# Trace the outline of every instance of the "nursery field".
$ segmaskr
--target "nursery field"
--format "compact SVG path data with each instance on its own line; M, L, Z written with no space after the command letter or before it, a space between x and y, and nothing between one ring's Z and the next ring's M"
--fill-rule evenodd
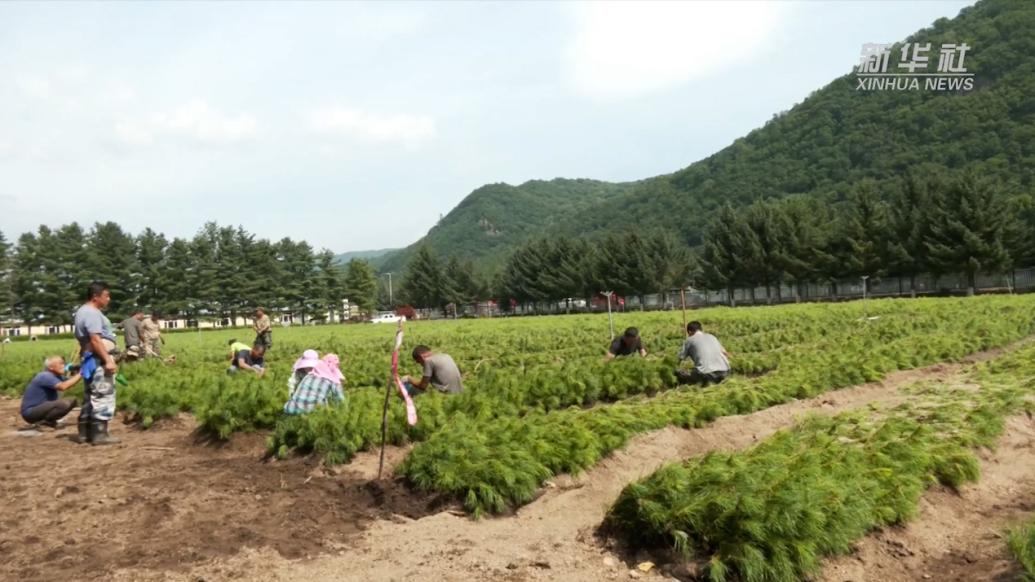
M4 414L0 491L9 502L0 517L0 579L49 579L89 568L115 579L401 579L415 572L445 579L586 580L638 577L725 580L844 579L845 559L864 557L877 532L925 523L924 499L988 485L982 470L999 457L999 440L1031 436L1010 450L1015 506L1002 517L999 543L980 546L1005 574L1018 576L1031 561L1030 523L1035 505L1035 430L1030 421L1035 383L1035 295L860 302L691 311L732 352L732 379L705 389L676 385L676 354L684 337L680 312L616 313L615 332L636 325L649 356L603 361L610 338L607 316L585 315L408 323L400 373L420 373L407 354L418 343L452 355L463 372L465 391L460 395L423 394L416 399L419 421L408 426L402 400L392 396L388 427L389 476L376 480L382 409L395 328L376 324L275 329L266 376L227 375L229 339L250 340L245 330L168 334L165 349L177 363L142 362L125 365L117 399L123 422L113 429L124 445L106 448L79 447L66 438L75 427L28 437L17 417L17 398L46 355L74 353L72 339L9 344L0 358L0 409ZM347 402L296 418L281 415L291 365L303 349L340 354ZM955 572L918 541L899 564L906 579Z

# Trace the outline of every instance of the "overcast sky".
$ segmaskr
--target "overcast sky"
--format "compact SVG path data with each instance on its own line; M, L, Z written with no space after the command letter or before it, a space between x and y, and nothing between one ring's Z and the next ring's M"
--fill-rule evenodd
M135 233L148 226L172 236L191 237L205 221L239 225L267 239L288 236L339 252L410 244L474 189L486 183L565 177L626 181L674 171L713 153L856 65L862 43L896 41L942 17L952 17L970 1L822 2L796 3L429 3L100 3L0 3L0 228L9 240L40 225L115 220Z

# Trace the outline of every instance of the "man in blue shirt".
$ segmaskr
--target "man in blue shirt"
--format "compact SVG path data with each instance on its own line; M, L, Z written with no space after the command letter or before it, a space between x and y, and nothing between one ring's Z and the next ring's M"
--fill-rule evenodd
M78 371L68 378L63 375L65 370L65 360L60 356L51 356L45 360L45 369L34 377L29 383L23 395L20 412L24 420L32 424L41 424L52 427L57 426L57 421L67 415L75 406L76 402L74 398L59 399L58 392L66 391L78 383L82 377Z
M115 376L118 370L115 357L117 353L114 330L109 320L102 312L109 304L111 297L109 287L105 282L95 281L87 287L87 301L74 314L74 334L80 345L81 369L85 381L83 402L79 418L79 442L95 445L116 444L119 440L108 435L108 423L114 417L116 401Z

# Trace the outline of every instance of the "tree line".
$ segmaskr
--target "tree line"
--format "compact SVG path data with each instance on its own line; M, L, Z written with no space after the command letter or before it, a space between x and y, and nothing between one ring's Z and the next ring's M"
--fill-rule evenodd
M860 181L838 205L802 196L758 201L738 211L726 205L717 212L706 231L696 268L699 284L710 290L727 290L731 299L734 287L764 287L768 294L786 284L796 288L809 283L830 283L836 296L837 281L866 276L871 282L887 277L908 278L910 291L915 291L917 277L923 274L937 275L957 273L964 275L972 295L978 274L997 274L1032 261L1030 201L1024 197L1009 198L994 183L970 174L951 176L928 174L907 176L883 192L870 180Z
M839 200L832 201L805 195L759 200L744 207L722 206L700 230L701 245L693 249L673 231L661 229L635 229L600 237L538 237L525 242L508 256L499 272L479 277L471 265L452 257L444 262L426 247L419 248L408 266L403 296L417 306L432 307L468 303L476 299L496 298L504 310L511 300L531 303L591 297L604 290L627 296L661 294L688 285L709 290L726 290L732 303L734 288L764 288L769 299L787 285L797 290L809 283L829 284L836 296L838 281L866 276L871 283L890 276L906 278L914 291L918 275L964 274L972 294L979 274L999 274L1017 266L1032 264L1035 252L1030 228L1033 222L1030 198L1005 195L994 183L971 174L948 175L925 173L905 176L891 186L863 179Z
M511 300L522 303L536 303L591 297L603 291L612 291L620 295L641 295L667 292L685 281L691 264L689 248L669 232L657 231L615 233L596 240L564 237L538 237L525 242L509 255L500 271L486 275L477 275L472 264L451 257L443 263L427 246L419 248L408 265L403 292L405 298L416 306L441 307L466 304L478 299L496 299L502 309L507 310Z
M472 263L453 256L442 258L425 246L415 251L390 305L383 281L369 263L355 258L342 268L327 250L317 252L304 241L260 239L242 229L208 223L192 238L169 238L148 228L135 237L113 222L95 224L88 232L75 222L53 230L45 225L11 243L0 235L0 318L33 324L69 324L86 282L100 278L112 284L112 316L120 317L137 308L188 318L234 318L258 307L291 311L307 319L337 318L346 297L365 312L406 303L419 307L446 308L494 298L505 311L512 302L539 303L591 297L605 290L624 296L659 294L690 284L702 289L727 291L732 303L734 288L765 288L767 295L813 283L830 284L835 295L837 282L866 275L872 281L895 276L909 281L912 290L921 274L964 273L972 292L977 275L1001 273L1018 266L1035 264L1035 243L1031 234L1035 213L1029 197L1005 194L998 184L971 174L924 173L905 176L896 183L860 181L838 201L802 195L760 200L738 208L727 204L718 209L695 237L703 242L693 249L676 231L632 226L628 230L595 237L535 237L519 245L495 271L479 272Z
M136 309L189 318L233 318L251 313L257 306L272 310L289 310L308 320L340 317L345 297L365 311L376 309L379 291L376 273L367 262L355 260L342 268L329 250L316 252L308 243L287 238L274 242L256 237L243 229L208 223L192 238L169 238L148 228L135 237L114 222L96 223L88 232L76 222L54 229L41 225L36 232L24 233L13 244L0 235L0 318L35 325L58 325L71 323L74 310L82 301L86 282L102 279L111 285L112 301L108 309L113 318L126 316Z

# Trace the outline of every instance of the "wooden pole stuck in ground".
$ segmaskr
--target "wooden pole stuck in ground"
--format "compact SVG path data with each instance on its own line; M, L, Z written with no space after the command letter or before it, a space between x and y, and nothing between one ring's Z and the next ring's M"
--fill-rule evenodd
M384 463L387 432L388 410L393 383L393 379L390 374L386 387L382 418L380 455L378 473L378 480L382 479L382 475Z
M680 292L682 312L682 318L684 335L688 334L687 328L686 311L685 293L685 289L681 287Z

